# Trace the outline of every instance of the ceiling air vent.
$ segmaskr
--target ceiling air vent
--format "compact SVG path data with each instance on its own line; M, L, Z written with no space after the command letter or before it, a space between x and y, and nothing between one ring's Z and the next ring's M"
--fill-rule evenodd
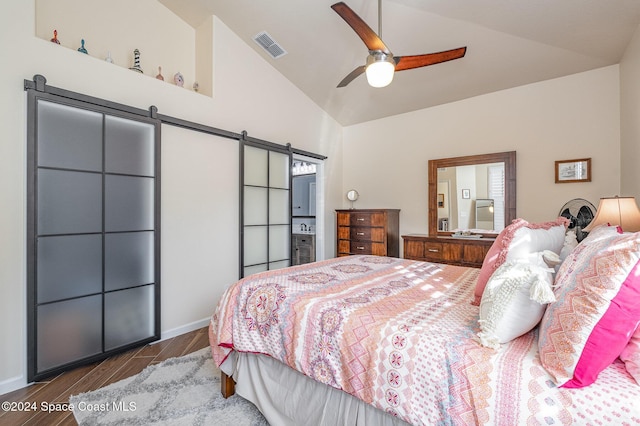
M287 54L287 52L276 42L273 39L266 31L263 31L253 37L254 41L258 44L269 53L269 55L276 59Z

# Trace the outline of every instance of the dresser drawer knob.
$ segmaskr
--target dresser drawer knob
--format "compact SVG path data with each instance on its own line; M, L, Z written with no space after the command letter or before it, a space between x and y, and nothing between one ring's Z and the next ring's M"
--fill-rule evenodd
M357 232L356 235L360 236L364 236L364 233L362 232Z
M364 221L364 218L356 218L357 221Z
M358 246L357 249L359 250L363 250L366 248L362 246Z
M440 251L437 249L428 249L429 252L436 253Z

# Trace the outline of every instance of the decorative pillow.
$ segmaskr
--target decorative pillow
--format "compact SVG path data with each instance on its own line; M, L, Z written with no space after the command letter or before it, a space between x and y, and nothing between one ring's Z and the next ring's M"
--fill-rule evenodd
M599 373L615 360L622 352L640 321L640 271L640 233L621 235L606 228L596 229L575 248L563 263L556 278L556 302L549 305L541 322L538 345L541 362L559 386L573 388L588 386L595 381Z
M573 251L578 244L577 238L576 234L574 230L567 230L563 246L559 255L561 262L565 260L568 255Z
M627 370L640 386L640 323L631 339L620 355L620 359L624 362Z
M477 281L472 304L479 305L485 287L492 274L507 260L523 259L533 253L549 250L559 254L563 246L566 229L570 221L562 216L556 220L542 223L532 224L521 218L515 220L501 231L485 257Z
M558 274L557 277L560 277L560 269L566 261L568 264L566 268L571 269L575 269L575 262L581 263L583 261L582 256L570 256L571 253L579 247L581 247L579 253L585 250L589 251L583 246L594 245L592 244L602 245L601 240L603 239L608 240L608 239L619 235L623 233L619 226L611 226L607 224L603 224L598 226L588 233L587 237L580 242L567 256L561 263L557 270ZM564 274L562 276L567 279L560 280L556 279L554 286L557 289L569 281L569 277ZM592 246L591 251L595 250Z
M484 346L497 349L500 344L508 342L530 331L540 322L546 308L546 304L555 300L552 288L553 278L552 274L553 269L548 266L543 259L543 253L539 252L529 256L529 258L504 262L490 278L484 291L480 305L480 316L479 323L481 331L478 335L480 343Z

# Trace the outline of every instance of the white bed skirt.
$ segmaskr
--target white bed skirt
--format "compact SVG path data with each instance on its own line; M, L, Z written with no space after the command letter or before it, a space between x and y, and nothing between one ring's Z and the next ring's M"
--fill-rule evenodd
M233 351L220 367L226 374L232 376L236 383L235 392L239 395L255 404L271 425L278 426L321 425L334 426L338 425L359 426L407 426L407 423L380 410L342 391L315 381L266 355L241 353Z

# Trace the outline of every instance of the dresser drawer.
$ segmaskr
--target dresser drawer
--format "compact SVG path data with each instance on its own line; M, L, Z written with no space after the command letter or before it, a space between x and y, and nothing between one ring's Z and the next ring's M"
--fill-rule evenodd
M352 241L351 244L351 252L357 254L372 254L372 243L363 241L362 242L356 241Z
M384 242L385 232L383 228L352 227L350 230L350 239L354 241L367 241Z
M387 251L385 243L380 243L364 241L351 241L343 240L338 242L338 255L351 255L366 254L382 256L387 256Z
M384 213L359 212L350 214L350 226L384 226L385 222L385 217Z
M424 242L424 258L431 261L438 261L444 259L444 255L443 251L444 249L443 244L439 243L431 242Z
M338 255L364 254L372 254L372 242L359 242L348 240L338 240Z
M372 213L362 212L360 213L352 213L350 216L350 225L353 226L371 226L371 219Z

